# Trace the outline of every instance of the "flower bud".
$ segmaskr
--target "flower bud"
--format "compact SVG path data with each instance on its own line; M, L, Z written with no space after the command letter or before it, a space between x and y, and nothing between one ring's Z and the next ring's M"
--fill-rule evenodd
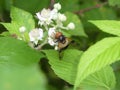
M58 15L58 19L61 21L66 21L67 18L66 17L64 14L59 13Z
M54 9L60 10L61 8L61 7L60 3L56 3L55 5L54 3Z
M19 28L19 31L22 33L24 33L26 30L27 29L23 26Z
M67 27L69 29L73 29L71 30L75 29L75 27L74 22L73 24L72 22L68 24Z

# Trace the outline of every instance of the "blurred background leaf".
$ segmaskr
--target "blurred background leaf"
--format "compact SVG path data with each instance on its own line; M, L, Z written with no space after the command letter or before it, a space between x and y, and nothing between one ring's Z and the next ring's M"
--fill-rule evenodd
M0 88L2 90L47 90L47 86L46 88L47 83L46 79L43 73L44 72L42 72L36 68L34 67L36 66L24 67L10 66L9 64L5 65L0 64Z
M38 90L43 89L41 90L46 90L47 81L44 75L41 70L39 70L37 66L40 59L41 58L45 56L41 54L41 53L34 50L30 48L27 44L22 41L14 39L15 38L5 37L1 37L0 40L0 80L0 89L3 90L34 90L32 89Z

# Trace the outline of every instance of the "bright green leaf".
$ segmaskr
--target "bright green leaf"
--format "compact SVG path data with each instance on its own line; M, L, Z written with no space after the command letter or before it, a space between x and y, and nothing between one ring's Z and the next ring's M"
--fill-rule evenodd
M7 31L5 31L0 34L0 35L5 36L10 36L10 33Z
M115 35L120 36L120 21L110 20L98 20L94 21L88 21L90 22L97 26L99 29L105 32Z
M84 90L90 90L85 88L89 86L92 88L97 88L95 90L98 88L102 88L99 90L109 90L114 88L116 83L115 76L113 70L110 66L106 66L108 67L103 68L100 70L94 73L89 76L84 80L83 81L81 86L83 89Z
M13 38L7 37L1 37L0 40L0 63L4 65L4 64L8 64L8 63L12 65L17 65L26 66L36 64L39 62L40 58L44 57L43 56L43 54L34 50L25 43L23 41L17 40Z
M82 51L77 50L73 49L72 51L72 49L68 50L70 49L66 50L63 52L63 56L60 60L58 51L52 50L46 50L44 51L46 55L49 60L49 65L50 63L51 67L58 76L64 80L70 83L70 84L74 84L77 70L77 66L79 61L78 58L81 56L82 52Z
M10 33L11 34L15 34L19 36L20 36L19 28L20 28L18 24L14 22L12 24L10 23L1 23L3 26L4 24L4 26Z
M94 45L92 46L86 51L85 52L82 56L79 63L78 68L77 76L75 84L75 88L78 87L83 80L84 79L91 74L99 70L107 65L109 65L114 62L120 59L120 38L118 37L109 37L111 38L106 38L100 41Z
M75 29L73 30L67 30L66 32L70 34L70 35L77 36L85 36L86 37L87 36L84 31L82 23L77 15L76 15L72 13L68 12L64 14L67 16L67 21L65 23L66 27L70 22L73 22L75 25Z
M12 19L11 23L0 23L6 27L4 28L8 28L7 29L10 33L11 34L15 34L19 36L20 37L21 37L21 33L19 32L19 28L23 26L26 28L26 32L24 34L26 41L29 41L28 32L34 28L35 28L35 23L31 14L23 10L19 9L15 7L12 7L11 10L11 19Z
M28 29L26 30L29 31L34 28L35 28L35 24L32 14L31 14L28 12L21 9L15 8L17 7L12 7L11 10L11 16L12 22L16 21L14 22L18 24L18 26L24 26Z

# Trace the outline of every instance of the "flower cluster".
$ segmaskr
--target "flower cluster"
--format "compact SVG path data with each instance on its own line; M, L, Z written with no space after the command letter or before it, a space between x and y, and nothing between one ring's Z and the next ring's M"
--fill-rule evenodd
M63 25L63 21L64 23L67 19L67 17L63 14L58 11L61 9L61 5L59 3L55 3L57 4L54 4L54 8L52 10L44 8L45 9L41 9L43 10L37 13L36 14L37 19L39 20L38 22L39 28L36 28L30 31L29 34L30 41L34 43L36 45L40 44L39 43L39 41L40 41L45 44L48 44L46 43L50 44L50 45L55 47L56 50L58 45L58 44L55 39L56 32L61 32L61 30L73 30L75 27L74 23L70 22L66 27L64 26ZM21 27L20 30L21 33L25 31L25 28L23 27ZM47 32L47 36L46 34Z

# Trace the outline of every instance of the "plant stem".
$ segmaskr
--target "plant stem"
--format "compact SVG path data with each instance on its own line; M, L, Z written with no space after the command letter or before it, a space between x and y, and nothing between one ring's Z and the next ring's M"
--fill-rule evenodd
M95 6L89 7L76 12L74 13L81 15L84 13L94 9L99 8L103 6L108 4L108 2L105 2L101 4L96 4Z
M55 2L55 0L50 0L50 4L49 9L53 9L53 6Z
M34 49L39 50L41 50L44 45L48 43L47 41L47 37L44 42Z

